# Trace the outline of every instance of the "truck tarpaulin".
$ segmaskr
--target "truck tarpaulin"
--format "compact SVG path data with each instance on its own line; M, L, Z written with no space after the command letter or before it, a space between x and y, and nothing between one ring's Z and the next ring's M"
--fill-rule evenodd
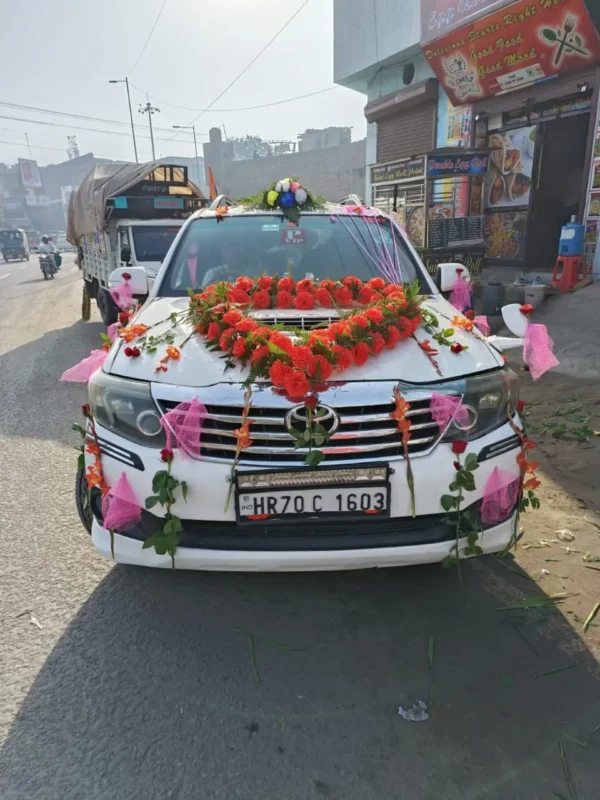
M75 246L81 236L99 233L107 228L105 212L107 201L118 196L126 194L127 190L144 180L149 180L151 172L165 168L177 170L175 166L158 162L148 162L143 164L99 164L94 166L83 180L78 189L72 192L70 197L67 227L67 240ZM188 180L187 191L191 190L192 196L204 198L203 194L197 186ZM165 194L169 193L168 186L173 184L165 183Z

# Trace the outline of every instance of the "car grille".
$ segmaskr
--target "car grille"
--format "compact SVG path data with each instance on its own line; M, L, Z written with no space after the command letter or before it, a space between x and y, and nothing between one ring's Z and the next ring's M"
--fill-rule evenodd
M286 313L284 309L279 311L259 312L253 312L250 316L264 326L284 325L293 328L303 330L309 330L329 327L334 322L339 319L337 312L333 311L329 313L313 312L302 313L300 312Z
M334 408L340 419L340 424L323 447L319 448L324 454L328 463L387 460L403 458L400 434L391 416L395 406L391 401L374 405L349 406ZM294 438L285 427L285 418L292 405L284 407L261 407L257 402L252 405L249 417L252 445L242 452L239 464L301 465L308 450L294 448ZM242 420L242 405L222 405L206 404L207 415L203 423L201 439L201 457L228 462L234 461L237 441L234 435ZM409 455L416 455L430 450L440 438L439 427L432 417L430 407L430 398L410 399L410 410L406 413L411 422L411 437L408 445ZM163 414L171 410L179 403L169 400L158 400Z

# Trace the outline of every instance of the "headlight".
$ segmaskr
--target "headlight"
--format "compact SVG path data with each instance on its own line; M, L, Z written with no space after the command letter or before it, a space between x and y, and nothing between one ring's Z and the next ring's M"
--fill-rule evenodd
M514 412L519 399L519 387L517 375L508 367L488 374L467 378L463 383L463 403L468 411L469 419L463 426L453 421L444 437L445 441L462 438L468 441L478 438L484 435L506 423L508 419L508 407Z
M99 369L89 381L89 402L97 423L111 430L129 440L148 447L161 448L165 446L165 436L160 423L160 414L151 396L149 383L110 376Z

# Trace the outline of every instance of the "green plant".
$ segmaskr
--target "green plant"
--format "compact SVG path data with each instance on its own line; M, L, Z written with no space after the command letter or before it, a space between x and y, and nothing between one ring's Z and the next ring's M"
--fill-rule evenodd
M161 452L161 457L168 467L164 470L160 470L155 473L152 483L152 490L154 494L145 499L145 508L150 509L157 505L162 505L166 509L164 527L143 542L143 549L154 548L157 554L162 555L168 553L171 557L173 569L175 566L175 554L180 538L180 534L183 528L180 518L173 514L171 509L176 501L175 492L179 488L183 501L187 500L188 487L186 481L181 481L172 476L171 469L173 454L171 450L166 449Z
M474 491L476 487L474 473L479 467L477 455L473 453L467 454L463 465L460 460L460 456L466 446L466 442L454 441L453 448L456 458L454 465L456 469L455 479L449 484L449 490L454 494L446 494L441 496L441 504L445 511L450 513L448 521L455 525L456 539L450 553L443 562L444 566L457 566L460 575L460 556L482 555L483 551L478 544L480 529L480 524L477 513L471 509L463 510L464 493ZM467 539L467 545L460 552L460 541L463 537Z

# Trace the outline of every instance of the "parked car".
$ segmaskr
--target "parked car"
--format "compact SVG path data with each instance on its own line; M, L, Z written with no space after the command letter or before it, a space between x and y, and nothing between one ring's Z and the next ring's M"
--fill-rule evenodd
M406 565L442 561L451 551L457 533L440 501L457 475L452 442L465 439L478 460L477 489L468 492L468 509L478 518L485 482L496 466L520 480L516 457L521 446L506 414L518 404L518 378L505 364L499 347L513 344L473 335L457 326L453 339L464 348L459 355L444 346L430 359L415 335L330 379L319 391L317 408L330 440L321 448L326 458L315 470L305 468L306 447L295 447L297 433L307 421L304 401L287 397L265 381L254 386L250 416L252 444L239 453L237 434L244 419L244 392L248 371L224 360L222 352L182 324L173 329L173 344L184 347L180 358L157 370L158 357L131 358L127 343L116 339L105 363L90 379L89 397L108 486L113 486L124 472L141 503L152 494L154 472L166 468L160 455L167 442L161 418L180 403L197 398L205 407L199 456L176 458L176 476L190 487L186 501L177 503L183 527L176 557L176 567L203 570L329 570ZM380 213L375 234L373 221L358 215L344 217L343 211L332 209L303 213L298 227L289 224L281 214L231 206L222 225L222 210L204 209L194 214L179 232L134 323L150 326L158 338L167 331L173 316L186 311L191 289L237 278L288 274L295 279L339 281L350 274L366 281L380 274L374 257L377 236L395 253L403 285L418 285L423 309L449 321L458 313L443 296L456 279L456 265L442 266L436 286L404 233L388 215ZM143 546L165 523L161 506L143 510L140 523L112 535L103 525L101 491L92 489L87 507L84 471L78 470L78 506L99 553L118 562L155 567L171 567L171 557ZM319 329L338 319L342 313L334 307L304 311L293 308L249 311L249 316L267 327L277 324L284 335L294 338L300 330ZM413 518L402 441L392 417L397 386L410 405L411 435L408 446L415 488L416 514ZM439 392L459 397L468 411L468 421L441 429L431 414L431 395ZM508 545L514 529L514 508L495 524L481 524L480 546L485 553L500 551ZM143 265L127 269L135 297L148 291ZM116 269L109 278L112 287L123 281L123 269ZM231 503L224 509L237 450ZM86 467L94 464L94 455L86 454Z

